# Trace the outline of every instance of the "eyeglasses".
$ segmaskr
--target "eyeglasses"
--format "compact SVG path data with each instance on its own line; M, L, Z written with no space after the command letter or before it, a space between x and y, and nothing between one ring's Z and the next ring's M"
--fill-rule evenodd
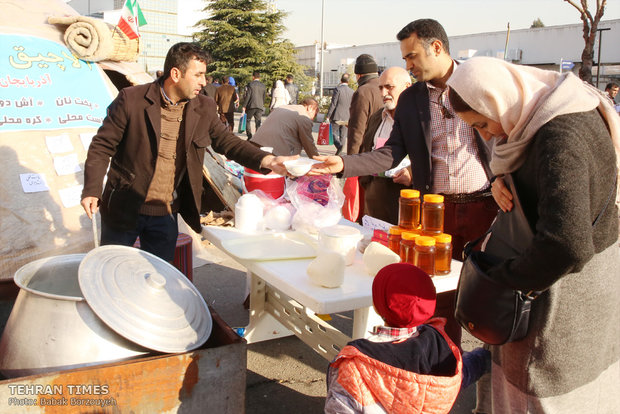
M441 110L442 114L442 116L446 119L452 119L454 118L454 114L452 114L448 108L441 102L432 101L431 99L431 102L439 106Z

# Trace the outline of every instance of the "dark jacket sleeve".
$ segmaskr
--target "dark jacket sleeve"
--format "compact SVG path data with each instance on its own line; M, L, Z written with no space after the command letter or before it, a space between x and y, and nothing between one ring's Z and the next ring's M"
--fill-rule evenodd
M82 198L90 196L101 198L103 187L103 180L109 165L110 159L116 152L119 144L123 138L128 120L126 91L123 88L109 106L107 110L107 115L104 119L102 125L93 138L89 147L84 169L84 185L82 193Z

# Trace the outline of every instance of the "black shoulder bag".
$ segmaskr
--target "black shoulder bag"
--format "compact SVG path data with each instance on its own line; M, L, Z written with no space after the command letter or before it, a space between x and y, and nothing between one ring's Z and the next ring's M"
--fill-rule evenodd
M487 275L487 271L505 260L520 255L531 242L534 236L523 210L511 176L507 174L503 178L506 185L512 193L514 206L511 212L500 212L485 234L465 245L463 253L464 260L457 288L455 318L471 335L488 344L499 345L521 339L527 335L532 302L544 291L525 291L515 290L495 281ZM592 224L594 227L608 205L616 185L617 176L609 197L605 205ZM482 252L471 250L486 237Z

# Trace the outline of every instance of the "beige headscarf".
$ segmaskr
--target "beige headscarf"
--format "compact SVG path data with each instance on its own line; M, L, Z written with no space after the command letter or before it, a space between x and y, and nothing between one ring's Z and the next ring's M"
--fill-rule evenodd
M448 83L474 110L492 120L500 122L508 137L507 139L495 139L490 167L495 175L513 172L521 166L525 159L526 150L536 132L545 124L559 115L589 111L597 107L606 121L616 150L618 165L620 165L620 117L605 95L570 72L564 74L525 66L515 65L496 58L484 57L474 57L457 66Z

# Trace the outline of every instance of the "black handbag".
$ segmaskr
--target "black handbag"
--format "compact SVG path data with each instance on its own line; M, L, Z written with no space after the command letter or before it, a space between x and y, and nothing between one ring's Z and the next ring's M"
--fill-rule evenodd
M520 339L527 335L531 303L541 292L524 292L512 289L488 277L488 269L509 258L518 256L532 241L533 233L522 208L511 175L504 175L504 182L513 194L513 209L509 212L499 211L497 217L484 235L473 241L467 243L463 252L464 260L457 288L455 312L455 318L471 335L488 344L498 345ZM475 246L484 239L482 251L472 251Z
M479 238L466 244L463 252L464 260L457 288L455 311L455 318L465 330L478 339L488 344L499 345L521 339L527 335L532 302L544 291L532 291L526 292L512 289L493 280L488 274L489 269L512 257L518 256L532 241L533 233L522 208L511 175L503 176L505 184L512 191L514 208L509 212L500 211L487 232ZM616 186L616 179L607 202L592 224L594 226L605 210L610 201ZM471 251L485 236L486 238L481 251Z

